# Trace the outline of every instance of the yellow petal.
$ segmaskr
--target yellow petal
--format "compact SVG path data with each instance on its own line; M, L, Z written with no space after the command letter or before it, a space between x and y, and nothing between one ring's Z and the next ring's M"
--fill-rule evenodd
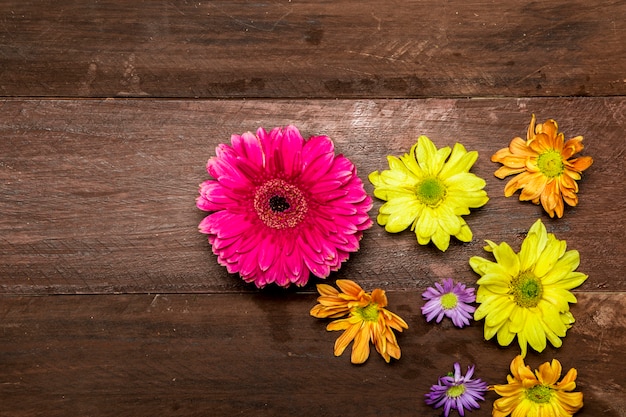
M527 314L527 320L524 326L522 333L524 334L525 338L534 350L541 352L545 349L546 345L546 341L545 332L542 324L539 318L536 314Z

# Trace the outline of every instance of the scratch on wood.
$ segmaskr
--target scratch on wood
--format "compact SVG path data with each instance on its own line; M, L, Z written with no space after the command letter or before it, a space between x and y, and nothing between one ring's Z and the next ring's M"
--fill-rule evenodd
M151 308L155 307L157 305L158 299L161 296L158 294L156 294L153 299L150 305Z
M269 29L265 29L254 24L254 20L250 20L250 23L244 21L226 12L222 9L214 5L209 3L210 6L218 10L222 14L226 16L236 22L240 24L249 28L265 32L270 32L274 31L277 26L288 16L293 12L290 10L285 13L278 18Z
M538 73L545 68L548 67L548 64L546 64L534 70L525 76L524 76L516 81L515 82L514 84L518 84L521 83L530 78L534 75Z
M380 31L381 29L382 19L378 17L372 12L371 15L377 22L377 31Z

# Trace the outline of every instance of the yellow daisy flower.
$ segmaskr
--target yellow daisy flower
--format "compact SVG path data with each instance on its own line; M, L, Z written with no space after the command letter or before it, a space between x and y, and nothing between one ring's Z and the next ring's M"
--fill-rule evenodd
M569 159L583 149L582 136L577 136L564 142L564 133L559 133L557 122L551 119L542 124L535 125L536 118L533 113L527 133L527 141L517 137L512 140L509 147L501 149L492 156L490 160L504 164L495 173L496 177L503 179L508 175L518 174L507 183L504 190L506 198L512 196L517 190L521 188L520 201L531 201L536 204L541 204L546 212L552 217L556 214L559 218L563 216L564 202L571 206L576 206L578 202L578 186L576 180L581 179L581 173L593 163L592 157L587 156Z
M470 266L482 277L477 281L478 287L476 302L481 304L474 313L474 320L485 319L484 336L488 340L496 335L499 345L506 346L517 336L523 358L527 354L527 344L540 353L546 346L546 338L555 348L562 345L561 337L565 337L567 331L575 321L569 310L569 304L577 301L570 290L582 284L589 276L575 271L579 264L579 253L575 250L566 251L566 242L557 239L552 233L548 233L541 220L537 220L530 229L521 246L520 252L516 254L507 243L496 244L487 240L488 245L485 250L493 253L496 263L477 256L470 258Z
M321 296L317 298L319 303L311 309L311 315L319 318L349 316L329 323L327 327L327 331L344 330L343 334L335 341L334 352L335 356L340 356L350 343L354 341L352 349L351 362L355 364L364 363L370 355L370 340L387 363L391 358L400 359L401 351L394 333L393 329L401 332L408 327L407 323L397 315L386 309L388 301L384 290L376 289L370 293L363 291L359 285L349 280L337 280L338 287L346 292L341 293L330 286L325 284L316 285Z
M519 416L528 417L569 417L576 413L583 405L583 394L579 392L572 392L576 387L577 370L574 368L570 369L563 379L557 383L562 371L562 367L559 361L555 359L540 365L538 371L532 372L529 366L525 365L522 357L518 355L512 362L510 368L512 375L507 376L508 384L500 385L495 385L491 388L503 398L495 400L492 413L493 417Z
M488 198L484 189L485 181L469 171L479 156L476 151L467 152L463 145L456 143L452 150L448 147L437 149L431 140L425 136L420 136L416 144L412 146L409 154L405 154L399 158L392 156L387 157L390 169L380 172L376 171L369 174L369 180L375 186L374 195L378 198L386 201L380 208L377 221L387 232L396 233L410 227L415 233L419 244L425 245L432 241L440 250L445 251L449 246L450 236L454 236L461 241L468 242L472 240L472 232L462 216L470 213L470 208L478 208L487 203Z

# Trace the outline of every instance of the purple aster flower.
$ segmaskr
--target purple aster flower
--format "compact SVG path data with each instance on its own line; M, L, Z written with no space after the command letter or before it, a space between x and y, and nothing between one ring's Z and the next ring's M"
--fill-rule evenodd
M421 307L422 314L426 316L426 320L430 322L436 317L436 322L439 323L444 316L449 317L452 321L454 325L461 328L469 324L469 320L476 308L467 304L472 303L476 300L473 288L468 288L462 283L454 283L453 279L448 278L443 280L443 286L439 283L435 283L435 288L429 286L422 296L424 300L428 300L426 304Z
M471 379L475 366L473 365L469 366L465 376L461 376L461 370L459 362L454 363L454 372L439 378L437 385L433 385L429 393L424 395L426 404L431 405L435 408L444 407L444 416L448 417L451 410L456 409L461 416L464 416L465 409L470 410L481 408L477 400L484 401L484 394L488 389L488 385L480 379Z

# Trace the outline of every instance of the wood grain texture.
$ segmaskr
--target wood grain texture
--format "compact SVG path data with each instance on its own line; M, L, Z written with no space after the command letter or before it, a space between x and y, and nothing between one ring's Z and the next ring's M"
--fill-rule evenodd
M548 2L508 0L495 2L482 0L460 1L288 1L284 0L258 1L168 1L130 2L122 0L84 1L69 0L39 1L7 0L0 3L0 96L89 97L317 97L349 97L586 96L624 95L626 91L626 3L620 1L561 0Z
M420 313L421 297L414 292L389 292L390 308L406 319L410 328L398 336L403 357L387 365L375 352L363 366L351 366L348 354L335 358L331 349L340 332L325 332L326 321L309 317L309 309L316 303L314 294L295 294L151 295L0 297L0 399L0 414L9 417L44 415L138 416L159 415L192 416L435 416L440 414L423 404L423 394L458 360L463 367L476 362L476 375L491 384L505 383L509 364L520 348L513 346L502 348L482 338L482 322L460 330L445 322L439 325L427 324ZM623 313L626 297L624 293L578 293L579 303L571 309L577 319L560 349L548 348L541 355L530 353L525 361L533 368L556 357L567 372L572 366L578 369L577 389L584 393L584 407L576 417L620 417L626 415L626 378L620 370L625 368L626 324ZM470 414L474 417L490 416L496 393L489 392L481 409Z
M508 242L518 250L526 231L540 217L555 234L581 253L580 271L590 274L581 291L625 291L626 283L623 273L626 248L624 241L624 129L626 125L626 100L622 98L580 98L576 99L404 100L211 101L61 100L11 100L0 102L0 243L0 291L13 294L147 292L222 292L255 290L219 266L204 236L196 230L205 213L195 208L198 183L209 178L204 167L218 143L229 142L231 134L295 122L305 137L326 133L335 141L336 151L353 159L370 195L373 189L366 174L387 168L386 156L406 153L420 134L427 134L439 147L459 141L480 155L472 171L486 180L489 203L466 218L475 235L472 243L454 242L445 254L431 246L419 246L410 230L394 235L375 225L364 233L360 249L332 278L353 278L366 285L383 285L389 289L413 290L450 276L472 284L476 278L467 261L473 255L488 256L482 249L485 239ZM505 182L492 176L499 165L489 161L490 156L517 135L524 136L533 111L540 121L555 117L567 137L583 135L586 148L581 154L593 156L595 162L580 182L580 205L566 210L563 219L551 219L536 205L503 196ZM369 215L375 220L381 202L377 200Z
M553 358L578 369L578 389L584 393L584 407L576 417L626 417L626 277L626 244L624 240L626 93L626 2L622 0L583 1L389 0L239 0L130 2L122 0L0 0L0 416L303 416L442 416L422 401L430 386L458 360L463 368L475 362L478 376L491 384L505 383L509 364L520 348L483 340L482 321L458 330L445 320L440 326L424 322L420 292L433 283L449 276L475 287L477 276L468 265L470 256L485 256L483 240L507 241L516 251L536 218L582 256L578 270L590 276L575 292L578 302L570 307L576 319L561 348L529 353L527 363L534 368ZM308 316L316 298L315 279L303 288L257 290L220 266L197 226L206 214L195 207L198 184L209 177L204 167L219 143L229 142L230 134L295 123L305 137L324 134L333 138L336 150L353 160L369 194L373 191L366 174L387 168L386 156L404 154L422 133L440 147L460 142L480 155L472 171L487 180L488 204L465 217L475 235L470 243L454 241L444 254L432 246L419 246L410 231L392 235L376 224L364 233L360 250L325 282L353 278L366 289L385 288L391 309L406 319L410 327L398 337L403 358L388 365L375 352L363 366L350 365L349 356L333 357L333 343L340 333L324 331L327 321ZM550 219L540 207L503 196L505 181L495 178L490 156L516 136L524 136L533 112L540 122L553 117L567 137L584 135L584 152L595 160L580 182L580 205L566 210L563 219ZM488 417L497 395L491 391L475 417ZM370 216L374 219L382 202L376 200Z

